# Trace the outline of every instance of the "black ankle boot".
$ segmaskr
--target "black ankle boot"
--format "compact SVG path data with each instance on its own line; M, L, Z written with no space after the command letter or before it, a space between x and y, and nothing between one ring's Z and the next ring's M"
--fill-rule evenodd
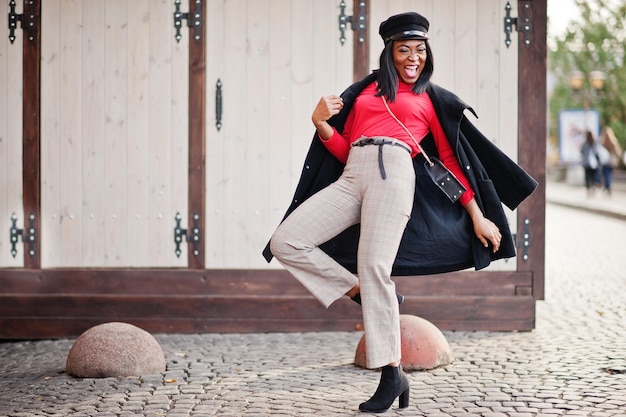
M354 296L350 298L358 304L361 305L361 298L360 293L358 293ZM396 293L396 295L398 302L399 306L404 300L404 296L398 293Z
M382 369L380 383L374 395L366 402L360 404L359 409L362 411L377 413L383 412L390 408L396 398L399 397L399 408L406 408L409 404L409 381L407 377L404 373L401 366L395 367L385 365Z

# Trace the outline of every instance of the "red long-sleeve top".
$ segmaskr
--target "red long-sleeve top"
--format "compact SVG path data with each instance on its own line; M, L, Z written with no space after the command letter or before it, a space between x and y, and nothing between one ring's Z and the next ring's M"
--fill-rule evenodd
M352 109L347 118L342 135L335 130L333 136L327 140L321 140L328 151L340 161L346 164L351 147L351 143L363 137L383 136L392 137L402 141L412 149L411 157L415 157L420 152L413 140L402 127L388 112L381 97L377 96L376 84L372 83L356 98ZM431 131L440 159L449 170L458 178L467 190L458 201L463 205L467 204L474 196L468 180L464 174L437 117L431 100L427 93L416 94L411 90L412 84L400 82L395 102L388 102L390 109L412 134L417 141L421 141Z

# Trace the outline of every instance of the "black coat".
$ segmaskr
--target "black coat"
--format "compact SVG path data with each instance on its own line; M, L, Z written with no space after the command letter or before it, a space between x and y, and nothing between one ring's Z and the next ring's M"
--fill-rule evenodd
M424 159L420 154L412 160L417 175L413 209L399 248L393 269L393 275L418 275L448 272L473 267L481 269L489 265L492 260L515 257L515 246L501 202L513 210L536 189L537 182L482 134L464 115L464 110L474 111L451 92L431 83L427 90L443 129L476 195L476 200L483 213L499 227L503 237L500 249L494 255L491 248L485 248L475 236L471 220L465 209L459 203L453 204L433 183L424 168ZM342 173L344 166L322 144L316 133L313 138L294 197L285 217L309 197L338 179ZM356 255L359 233L359 225L354 225L320 247L351 272L356 273ZM343 91L344 107L340 113L329 119L329 123L341 133L355 99L367 85L375 81L375 72ZM430 134L420 143L428 155L438 155L433 138ZM262 253L268 262L273 258L268 245Z

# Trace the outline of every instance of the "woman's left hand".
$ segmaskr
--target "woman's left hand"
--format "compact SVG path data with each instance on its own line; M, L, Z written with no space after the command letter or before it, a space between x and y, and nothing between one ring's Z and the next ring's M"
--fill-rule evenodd
M492 221L488 219L481 215L479 219L473 219L474 231L477 237L485 247L488 247L488 243L492 244L494 253L498 251L500 247L500 244L502 239L502 235L499 229Z
M498 227L490 220L485 217L476 202L475 198L473 198L464 206L471 218L473 223L474 232L476 236L485 247L488 247L489 243L492 243L494 253L500 249L500 244L502 239L502 235Z

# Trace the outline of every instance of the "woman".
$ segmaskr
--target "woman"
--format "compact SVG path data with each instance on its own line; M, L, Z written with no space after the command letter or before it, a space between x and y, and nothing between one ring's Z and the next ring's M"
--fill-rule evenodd
M603 148L606 155L605 161L603 161L602 168L604 183L604 190L611 196L612 176L613 170L618 166L620 158L622 154L622 150L618 140L617 139L612 128L607 126L602 131L600 138L600 144Z
M480 193L478 189L491 183L486 176L489 168L500 172L503 201L515 206L531 193L537 183L463 119L463 110L469 108L453 94L429 82L434 67L428 39L429 21L418 13L405 13L393 16L380 24L379 33L386 44L380 58L380 69L346 90L341 96L329 95L321 98L311 115L316 131L293 202L264 252L268 262L273 256L326 307L345 294L362 306L368 368L382 367L380 383L374 395L358 407L362 411L379 412L387 410L396 398L400 397L400 407L408 407L409 382L401 367L399 307L403 297L396 293L391 274L427 274L488 265L491 259L514 256L514 246L497 193ZM427 177L422 156L422 146L429 155L437 155L467 189L454 205ZM480 142L476 150L469 145L466 134ZM484 215L488 205L495 216L493 220ZM486 157L488 164L481 164L480 157Z
M585 140L580 150L582 163L584 170L584 175L585 185L588 196L591 196L594 192L596 185L600 185L601 165L600 154L599 147L592 132L590 131L586 131L585 136Z

